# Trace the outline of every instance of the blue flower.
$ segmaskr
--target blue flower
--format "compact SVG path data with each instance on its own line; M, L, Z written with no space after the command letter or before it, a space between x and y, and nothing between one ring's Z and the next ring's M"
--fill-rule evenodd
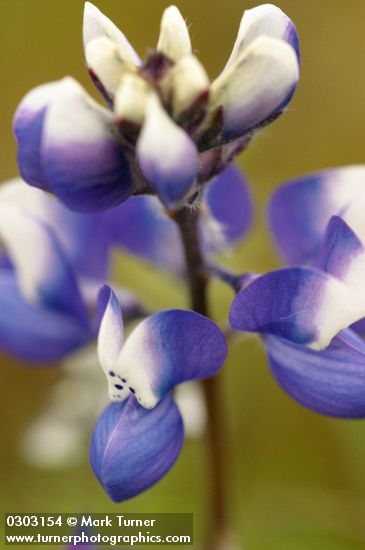
M256 278L239 291L231 306L230 323L234 329L263 334L271 369L275 378L287 393L304 406L323 414L339 417L365 417L365 342L349 326L365 317L365 249L362 242L342 217L332 215L314 265L281 269ZM313 203L315 211L319 206Z
M97 478L111 499L118 502L132 497L152 486L173 466L180 452L183 442L183 426L180 414L171 393L174 386L189 380L203 379L215 375L222 365L226 355L226 345L224 336L212 321L194 312L179 310L162 311L146 318L132 332L124 344L122 312L118 299L110 287L104 287L100 295L101 307L105 308L100 328L98 343L99 359L108 381L108 394L113 403L108 406L98 420L92 438L90 454L92 467Z
M176 6L168 7L163 14L157 47L143 63L121 31L93 5L86 2L83 32L86 62L91 77L112 111L102 108L71 78L43 85L29 92L19 105L13 122L18 145L18 160L22 176L29 184L54 193L70 208L79 211L101 211L117 205L134 194L155 193L169 210L198 201L205 183L222 170L247 145L255 131L280 115L291 98L299 79L299 61L298 38L294 25L278 7L267 4L245 11L230 58L220 74L211 84L203 67L193 54L187 27Z
M96 300L96 289L104 279L108 270L110 241L109 232L109 214L80 216L68 211L58 202L41 191L24 186L22 180L16 180L2 186L0 194L0 237L6 248L1 256L0 277L0 346L9 353L25 360L39 363L59 360L83 345L96 336L98 321L91 312ZM139 307L134 296L124 293L126 312L133 314Z

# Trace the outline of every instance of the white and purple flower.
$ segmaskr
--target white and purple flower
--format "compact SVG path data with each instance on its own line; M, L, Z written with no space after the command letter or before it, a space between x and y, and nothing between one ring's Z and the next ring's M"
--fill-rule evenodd
M340 417L365 417L365 343L352 328L347 328L365 317L365 251L364 244L345 220L350 218L354 207L350 205L341 217L331 216L320 249L313 265L285 268L256 277L239 291L231 306L230 315L231 326L236 330L261 333L264 337L271 369L274 376L287 393L304 406L323 414ZM364 208L365 200L359 197L356 203ZM303 223L312 225L312 215L308 221L303 218ZM319 212L318 204L313 201L314 211ZM323 217L328 216L328 210L321 212Z
M193 53L186 24L176 6L168 7L163 14L157 47L143 63L120 30L91 3L86 2L83 31L85 55L89 73L112 111L100 107L71 77L33 89L22 100L15 115L14 128L19 147L18 158L21 174L29 184L54 193L71 209L84 212L105 210L124 201L133 194L155 193L169 210L198 200L205 183L225 168L235 155L245 147L255 131L281 114L290 100L298 81L299 73L298 37L293 22L278 8L268 3L245 12L230 58L220 75L211 84L204 69Z
M100 328L98 343L99 359L108 381L108 394L113 403L106 408L97 422L92 439L90 455L94 472L107 494L117 502L130 498L152 486L173 466L180 452L183 441L183 425L180 413L171 394L173 387L187 381L207 378L216 374L226 358L226 343L223 334L212 321L192 311L176 310L163 311L148 317L138 325L124 343L122 312L118 299L110 287L105 287L100 294L101 307L105 308Z

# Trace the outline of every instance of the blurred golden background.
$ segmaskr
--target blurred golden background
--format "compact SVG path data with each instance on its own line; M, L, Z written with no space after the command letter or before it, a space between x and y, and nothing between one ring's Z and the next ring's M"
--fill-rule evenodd
M256 338L239 336L234 342L223 375L225 393L229 465L228 487L231 493L232 520L244 550L356 550L365 548L365 423L361 421L341 421L324 418L305 410L285 396L271 378L260 343ZM300 84L286 115L264 130L238 162L249 179L257 205L257 219L250 237L236 249L229 263L240 271L264 271L279 265L265 225L265 204L271 192L279 182L320 168L365 162L365 33L365 0L281 0L278 4L294 21L300 34L302 63ZM204 447L199 441L187 440L178 464L155 488L125 504L115 505L108 500L89 469L87 445L83 450L80 464L60 469L46 471L29 466L19 453L19 443L26 426L42 411L48 395L61 375L57 368L37 369L23 366L6 357L1 357L0 413L2 429L1 478L1 497L3 512L160 511L194 511L197 540L205 522L206 498L204 491ZM12 116L18 102L27 91L38 84L70 74L96 96L84 67L81 37L83 2L79 0L0 0L1 97L0 110L0 179L4 180L17 174L15 145L11 127ZM176 0L177 5L189 22L194 48L212 78L221 70L231 50L243 10L258 4L250 1ZM164 0L95 0L96 5L120 27L140 54L157 43L160 15L169 2ZM125 255L115 262L119 280L132 288L146 292L150 301L159 305L162 282L165 290L161 308L185 305L181 287ZM232 295L218 284L213 284L211 290L216 319L223 321Z

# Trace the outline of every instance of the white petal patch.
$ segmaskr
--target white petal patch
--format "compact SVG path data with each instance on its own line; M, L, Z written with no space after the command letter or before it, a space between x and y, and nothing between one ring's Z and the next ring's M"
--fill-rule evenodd
M25 298L34 303L41 301L42 289L45 284L50 283L57 278L57 267L58 257L53 248L54 244L43 225L24 210L13 204L1 200L0 213L0 239L5 245L10 258L15 267L18 283Z
M153 408L158 402L160 397L152 390L152 381L150 377L151 373L155 373L158 366L156 362L157 358L154 352L154 343L149 336L149 324L146 320L137 325L125 342L122 315L119 300L113 291L105 286L101 293L110 291L108 302L100 325L97 348L99 361L107 378L109 399L113 401L122 401L132 394L144 408Z
M56 144L68 146L74 143L98 143L99 141L111 136L111 130L113 123L113 116L108 110L103 108L90 96L86 92L77 81L70 77L65 80L63 91L57 98L49 108L45 124L43 149L56 143ZM64 116L67 108L72 119L72 124L70 124L70 119Z
M159 401L160 397L154 392L152 387L153 381L149 375L157 370L158 366L154 352L153 342L149 342L148 335L146 332L146 324L142 322L135 328L129 336L124 345L119 356L117 363L114 368L115 373L129 391L134 394L141 406L150 409L155 407Z
M197 382L187 382L176 387L174 396L182 417L184 425L185 436L195 439L202 437L205 431L207 423L207 413L204 395L201 385Z
M317 331L317 336L315 341L307 346L318 351L327 347L331 341L339 332L365 316L365 293L361 296L358 292L335 278L331 278L324 287L317 309L314 321ZM352 282L348 279L347 283Z
M275 38L284 39L288 26L292 24L290 20L282 10L276 6L271 4L263 4L251 9L245 10L240 23L239 31L230 56L224 70L225 70L236 61L245 48L254 40L259 36L265 35Z
M294 49L288 44L282 40L266 37L260 37L252 42L244 51L236 61L214 81L211 87L211 108L214 113L218 107L223 107L223 117L224 121L223 134L233 137L259 124L279 108L299 79L299 70L297 58Z
M85 55L87 64L107 91L111 97L113 97L118 87L123 74L130 69L123 59L117 44L110 39L104 36L89 41L85 49Z
M21 178L14 178L1 184L0 191L0 203L4 202L8 202L26 210L36 216L38 216L49 224L50 223L48 218L49 212L52 208L53 204L59 204L54 197L40 190L27 185Z
M156 371L157 366L152 342L149 338L148 323L142 321L133 331L123 345L124 336L122 316L119 301L112 290L100 327L98 339L98 357L108 381L108 393L110 401L122 401L132 394L143 407L152 408L157 405L160 398L152 389L152 381L149 375Z
M168 74L168 81L167 85L169 94L171 94L173 116L177 118L183 113L193 106L194 104L205 92L208 93L210 83L208 76L204 68L194 55L187 55L177 62Z
M157 50L163 53L173 61L177 61L183 57L183 56L191 54L192 48L188 29L184 20L180 12L176 6L172 5L165 10L162 17L159 39L158 41Z
M122 314L119 302L113 291L111 291L108 302L100 326L98 338L97 351L100 364L104 372L108 382L108 391L109 399L113 401L121 401L125 399L129 396L129 391L115 369L119 355L123 345L124 337L124 331Z
M21 101L17 109L14 119L14 124L16 124L18 119L24 116L25 117L35 115L50 104L52 100L59 96L62 92L63 83L67 85L68 77L60 80L37 86L28 92Z
M148 86L145 80L135 74L127 74L122 79L115 96L114 109L116 115L118 119L125 120L133 123L139 126L142 125L145 117L146 101L149 90Z
M120 53L124 62L132 68L141 64L141 60L122 32L115 26L113 22L109 19L97 8L91 2L86 2L84 10L83 31L83 36L84 48L86 49L90 41L100 37L107 37L117 44Z
M73 243L70 240L70 232L64 223L65 219L65 212L69 212L56 197L41 190L28 185L20 178L14 178L3 183L0 188L0 203L9 203L20 208L45 223L52 229L63 249L66 253L71 252Z

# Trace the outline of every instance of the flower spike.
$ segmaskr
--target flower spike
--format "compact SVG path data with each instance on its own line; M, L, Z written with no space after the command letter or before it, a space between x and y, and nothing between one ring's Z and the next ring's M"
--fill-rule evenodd
M238 37L227 66L212 84L200 62L193 54L187 25L176 6L170 6L163 13L157 50L150 51L143 63L120 30L88 1L85 5L83 34L86 62L91 77L112 113L100 107L70 78L56 84L54 88L42 88L23 98L15 117L14 128L18 143L18 157L22 175L29 184L49 191L58 196L70 209L80 212L97 212L117 206L135 194L156 194L167 209L171 211L183 206L199 206L202 192L211 179L225 169L235 156L247 147L255 132L281 114L292 96L299 78L298 43L295 27L284 13L274 6L268 5L246 12L241 24Z

